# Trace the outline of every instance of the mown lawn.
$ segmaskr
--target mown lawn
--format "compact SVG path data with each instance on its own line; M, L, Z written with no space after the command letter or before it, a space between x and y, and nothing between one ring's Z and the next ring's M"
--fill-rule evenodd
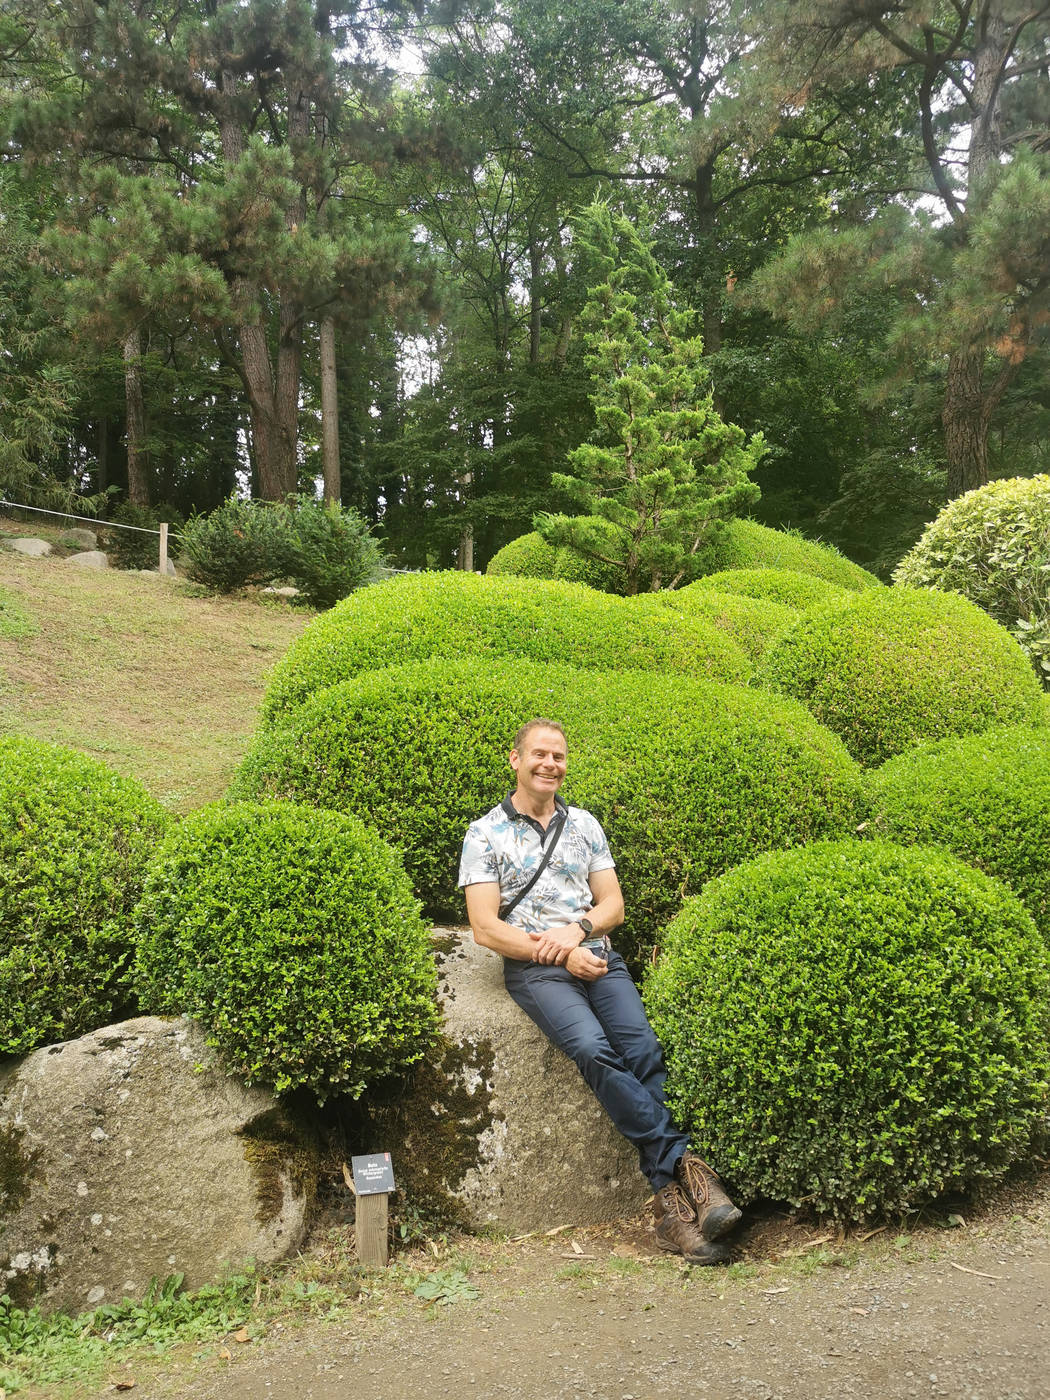
M220 796L236 768L254 724L268 671L313 615L252 594L228 598L208 596L186 583L115 570L90 571L56 558L28 558L0 549L0 730L66 744L104 759L119 771L137 777L167 806L181 814ZM2 533L14 533L8 521Z

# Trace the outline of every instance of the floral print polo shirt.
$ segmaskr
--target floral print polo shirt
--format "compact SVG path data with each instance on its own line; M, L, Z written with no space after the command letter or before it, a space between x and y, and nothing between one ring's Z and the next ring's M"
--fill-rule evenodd
M538 881L507 918L507 922L530 933L571 923L594 903L587 880L591 874L615 867L606 837L596 818L584 809L566 805L560 797L555 797L556 812L545 832L537 820L517 811L509 797L469 826L463 844L458 883L462 886L498 882L502 905L511 901L533 875L561 821L565 824L553 855Z

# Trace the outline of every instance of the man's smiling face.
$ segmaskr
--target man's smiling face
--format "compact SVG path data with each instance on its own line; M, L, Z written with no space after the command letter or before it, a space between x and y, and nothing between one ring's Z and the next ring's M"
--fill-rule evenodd
M554 729L535 728L529 731L524 740L522 750L512 749L509 761L517 776L518 788L538 802L545 803L555 796L565 778L567 762L566 742L563 735Z

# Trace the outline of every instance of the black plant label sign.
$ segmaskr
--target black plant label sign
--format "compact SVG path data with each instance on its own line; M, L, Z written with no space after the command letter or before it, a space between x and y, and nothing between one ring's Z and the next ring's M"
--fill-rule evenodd
M353 1156L351 1160L355 1192L359 1195L387 1194L396 1190L390 1152L370 1155Z

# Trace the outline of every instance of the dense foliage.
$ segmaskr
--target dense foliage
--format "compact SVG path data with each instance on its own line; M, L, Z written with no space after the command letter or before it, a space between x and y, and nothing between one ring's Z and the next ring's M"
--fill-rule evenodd
M814 576L857 592L878 587L878 579L828 545L807 539L795 532L770 528L752 520L734 520L729 522L714 536L712 545L705 557L704 576L727 570L780 569Z
M595 813L607 832L627 896L628 922L620 938L626 954L637 959L686 892L698 890L704 880L756 852L853 830L860 775L839 742L797 705L745 688L646 672L612 673L484 657L473 660L437 661L373 672L313 695L283 723L256 736L233 795L284 798L382 821L385 833L404 850L406 865L429 912L437 918L461 917L462 903L455 885L460 844L467 825L501 799L510 785L507 757L516 728L528 715L541 714L564 722L570 739L566 799Z
M725 680L745 680L750 670L742 650L702 618L633 610L626 600L611 598L577 584L448 573L401 575L362 591L313 622L275 668L264 703L264 717L271 720L318 690L370 669L434 657L516 657L538 662L560 662L584 668L661 670Z
M121 978L132 953L131 913L140 893L148 859L169 821L164 811L138 783L77 752L27 739L0 737L0 1054L23 1054L45 1043L71 1038L119 1019L131 1000Z
M992 729L980 734L926 745L896 757L866 777L870 809L869 830L901 843L936 844L947 848L968 863L1000 879L1018 895L1050 942L1050 726Z
M350 817L283 804L239 804L192 813L156 852L136 915L139 945L134 978L144 1005L158 1012L187 1013L199 1021L233 1070L280 1093L303 1088L322 1101L331 1094L359 1095L367 1084L419 1059L437 1025L434 967L427 932L397 854L376 833Z
M897 583L961 593L1012 631L1050 687L1050 476L997 480L951 501L930 525L893 574Z
M778 691L801 700L822 723L839 735L857 760L873 766L921 741L978 732L997 725L1041 722L1040 687L1022 651L1006 632L976 607L958 596L901 588L868 592L843 605L806 615L773 643L762 662L762 679Z
M670 1097L695 1140L742 1197L786 1200L845 1221L911 1209L943 1192L998 1178L1045 1140L1050 1069L1050 956L1028 913L1004 886L941 851L841 841L759 858L729 872L688 903L666 934L664 955L646 983L645 1000L668 1055Z
M846 589L826 579L787 568L744 568L719 571L706 576L688 587L693 592L710 589L726 593L736 593L751 598L770 601L800 611L838 600L846 600L851 596Z
M359 588L374 582L383 574L384 559L378 543L364 520L354 511L319 502L311 496L291 497L282 510L282 522L285 528L284 555L277 573L291 580L309 604L320 609L329 608Z
M664 590L656 594L636 595L635 606L644 606L651 603L702 616L737 643L753 663L757 662L767 649L773 638L792 624L800 614L796 608L765 598L757 598L741 593L717 591L715 587L688 586L682 589Z
M209 514L192 516L180 532L179 543L183 561L191 578L221 592L230 592L248 585L265 582L284 573L287 554L287 533L283 515L272 507L232 497Z

